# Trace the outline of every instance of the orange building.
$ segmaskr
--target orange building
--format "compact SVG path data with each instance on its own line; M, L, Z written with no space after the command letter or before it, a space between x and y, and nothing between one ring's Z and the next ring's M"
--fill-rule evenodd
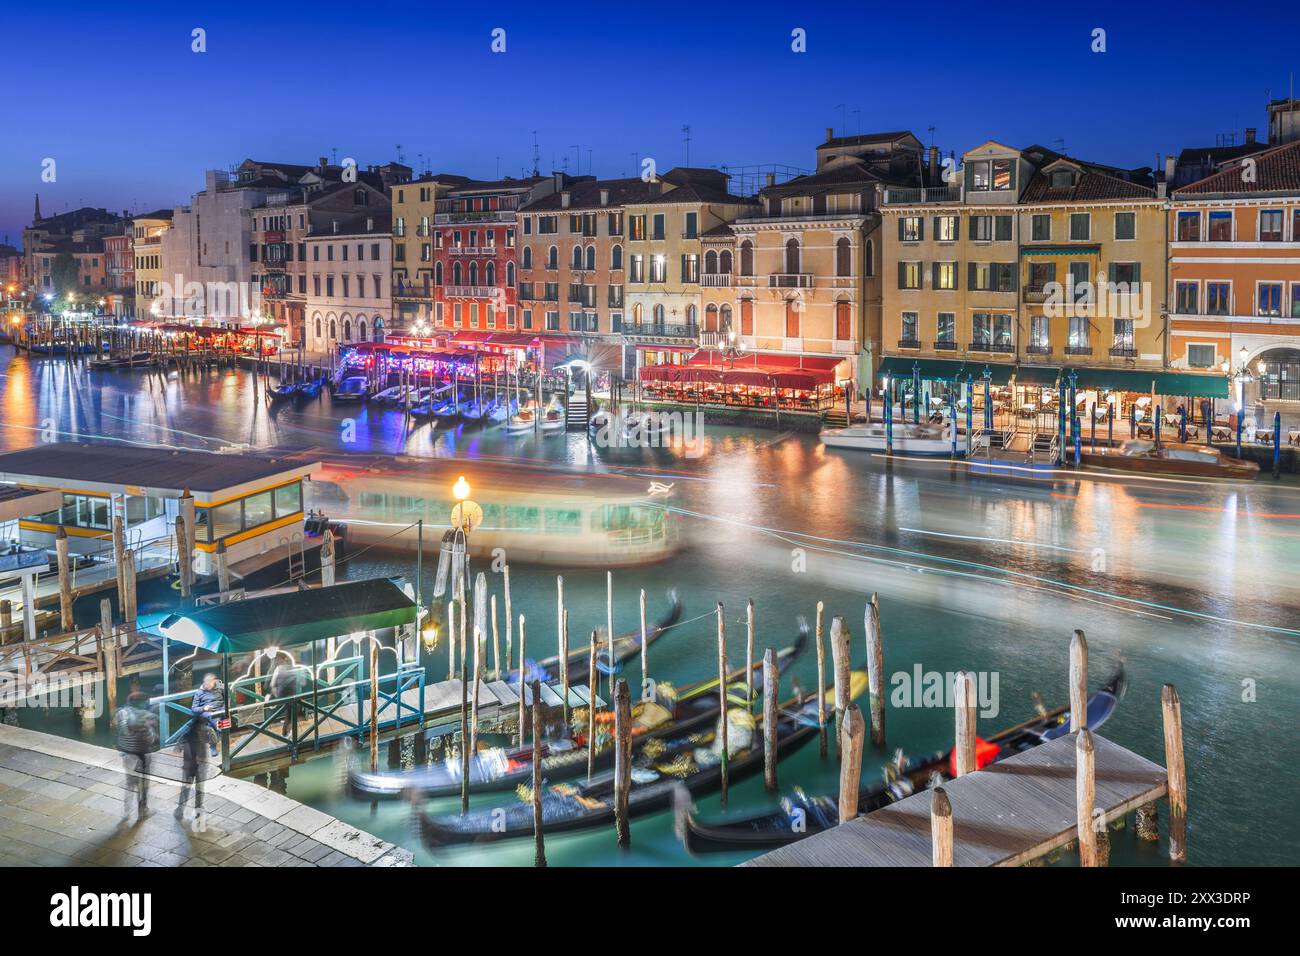
M1292 142L1243 159L1213 175L1173 191L1170 232L1171 367L1194 370L1216 369L1231 374L1240 386L1240 398L1249 407L1258 402L1300 402L1300 142Z

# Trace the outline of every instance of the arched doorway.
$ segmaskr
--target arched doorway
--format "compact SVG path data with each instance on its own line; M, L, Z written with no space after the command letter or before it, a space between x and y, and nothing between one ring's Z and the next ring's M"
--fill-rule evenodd
M1291 401L1300 402L1300 349L1290 348L1273 348L1262 353L1255 359L1252 371L1256 373L1259 386L1259 398L1265 401Z

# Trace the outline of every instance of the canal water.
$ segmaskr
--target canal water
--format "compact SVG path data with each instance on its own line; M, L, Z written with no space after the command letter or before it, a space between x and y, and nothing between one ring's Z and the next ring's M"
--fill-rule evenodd
M501 430L405 429L400 413L318 402L266 411L245 372L193 373L92 372L57 361L13 357L5 348L0 376L3 410L0 446L8 450L47 440L129 441L198 449L230 444L551 463L562 488L567 470L617 473L672 485L683 548L660 565L615 571L615 631L637 626L637 589L647 588L651 615L670 587L680 590L687 622L650 648L650 676L682 684L717 671L713 606L725 604L733 667L743 654L745 601L755 601L758 649L788 645L819 600L851 626L856 666L863 666L862 616L868 594L880 593L887 674L892 687L916 672L974 670L999 692L978 728L983 736L1032 716L1036 691L1050 707L1067 701L1068 643L1075 627L1087 632L1094 689L1123 660L1130 689L1103 735L1162 764L1160 685L1173 682L1181 695L1189 782L1189 861L1194 864L1295 864L1300 831L1289 787L1300 752L1296 731L1300 716L1300 485L1268 478L1242 485L1166 480L1080 478L1049 481L975 479L945 462L904 462L822 447L813 435L707 426L700 457L688 457L681 448L603 451L580 435L511 437ZM531 841L429 853L419 845L405 803L360 803L346 794L341 756L296 764L280 784L289 795L414 850L422 864L507 865L531 863ZM630 853L617 852L612 829L547 839L547 854L554 865L736 864L737 854L689 858L674 835L670 813L634 821ZM511 566L514 605L534 622L554 620L556 572L563 572L573 635L583 635L605 620L603 571ZM952 711L919 705L887 708L888 749L864 754L868 774L897 748L920 754L951 744ZM836 790L835 763L820 761L815 742L779 765L780 786L820 794ZM351 578L414 573L409 558L371 550L350 557L340 571ZM1113 838L1113 865L1163 864L1167 848ZM774 806L758 777L733 786L728 815ZM83 733L69 714L24 714L21 719L71 735ZM554 630L541 623L529 629L530 656L554 652ZM805 689L816 682L815 654L807 653L791 671ZM721 815L717 794L697 801L702 818ZM509 794L479 796L476 807L511 799ZM445 658L430 666L433 679L445 678ZM452 800L433 806L440 813L458 809Z

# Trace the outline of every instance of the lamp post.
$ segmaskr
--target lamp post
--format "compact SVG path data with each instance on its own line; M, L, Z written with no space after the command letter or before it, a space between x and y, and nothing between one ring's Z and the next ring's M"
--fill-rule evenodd
M1240 364L1232 376L1236 386L1236 456L1239 460L1242 456L1242 436L1244 417L1244 390L1247 383L1253 380L1247 363L1248 351L1244 345L1239 352Z

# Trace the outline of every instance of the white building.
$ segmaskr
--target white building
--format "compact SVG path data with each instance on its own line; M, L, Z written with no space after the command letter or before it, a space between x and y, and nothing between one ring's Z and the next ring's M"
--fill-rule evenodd
M383 340L391 324L392 237L389 211L377 212L332 220L321 232L306 239L307 264L306 347L311 353L329 353L341 345Z

